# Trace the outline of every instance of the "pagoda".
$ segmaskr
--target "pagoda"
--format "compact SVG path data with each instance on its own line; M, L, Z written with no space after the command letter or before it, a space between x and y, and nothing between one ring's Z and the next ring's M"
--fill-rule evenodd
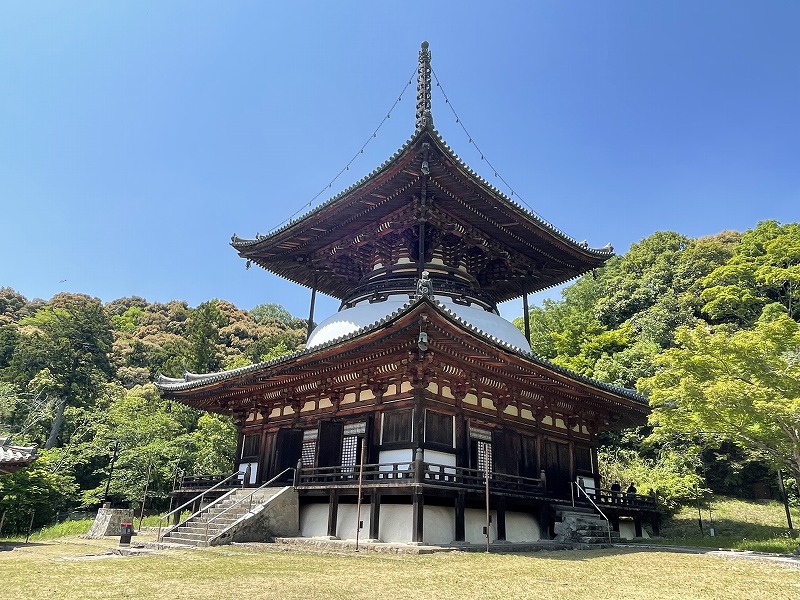
M415 131L409 140L380 167L338 195L271 234L248 240L233 236L232 246L245 261L312 290L312 310L317 291L342 301L339 311L311 330L305 349L274 360L224 372L157 379L162 395L197 408L234 417L240 426L235 468L247 473L247 485L278 484L291 487L297 499L298 535L440 544L489 541L528 542L552 538L567 502L601 505L618 529L621 519L632 519L640 536L642 520L658 521L650 496L631 496L627 502L600 488L597 451L599 433L646 424L647 401L633 391L586 378L531 354L528 337L498 314L498 303L522 297L527 314L527 295L562 283L603 265L614 253L610 247L594 249L576 241L511 200L467 167L435 130L431 110L431 70L428 43L423 43L419 56Z

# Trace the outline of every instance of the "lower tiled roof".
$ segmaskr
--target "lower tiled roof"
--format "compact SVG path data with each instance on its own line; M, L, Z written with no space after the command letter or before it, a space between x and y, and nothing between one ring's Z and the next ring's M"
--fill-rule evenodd
M5 474L13 472L32 463L37 458L36 454L37 450L36 447L28 447L9 445L10 438L0 438L0 474Z

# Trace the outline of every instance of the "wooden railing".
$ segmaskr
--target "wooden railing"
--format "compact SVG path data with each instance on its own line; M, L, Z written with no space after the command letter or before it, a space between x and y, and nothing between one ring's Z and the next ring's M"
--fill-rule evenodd
M622 508L630 508L644 510L657 510L658 506L657 499L655 494L630 494L625 491L613 491L609 489L584 490L586 495L598 505L603 506Z
M196 475L194 476L184 476L181 480L180 489L191 489L206 490L223 482L228 483L230 479L230 477L226 475ZM230 482L230 487L241 487L241 481L236 482ZM242 475L242 472L237 473Z
M425 484L466 489L481 490L485 488L485 474L482 470L424 462L413 461L375 464L364 464L362 475L362 483L364 487L389 486L404 484ZM358 484L359 468L335 466L329 467L304 468L297 470L295 487L332 486L341 485L346 486ZM490 491L542 496L547 492L545 478L532 478L489 472Z

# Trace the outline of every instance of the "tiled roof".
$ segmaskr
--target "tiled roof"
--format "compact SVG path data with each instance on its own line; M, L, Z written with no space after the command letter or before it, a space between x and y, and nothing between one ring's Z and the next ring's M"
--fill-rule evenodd
M0 474L10 473L31 463L37 458L36 453L36 447L28 447L9 445L10 438L0 438Z
M410 148L423 133L428 131L460 168L481 185L491 191L496 197L500 198L513 208L572 246L579 247L585 252L600 256L613 256L613 249L610 245L603 248L590 248L577 241L532 211L527 209L513 200L481 176L465 163L461 157L455 153L431 123L425 128L415 132L396 152L375 169L353 184L321 204L266 235L258 236L254 239L241 238L234 234L231 245L235 248L243 248L257 244L267 237L271 237L287 230L297 223L321 211L365 184L391 165Z
M159 375L155 383L164 392L176 392L189 390L224 381L243 375L290 362L300 357L313 354L338 345L380 328L389 322L409 312L422 302L427 302L444 316L464 329L484 339L504 351L523 357L546 369L567 377L577 382L610 392L646 406L648 401L636 391L586 377L537 356L531 352L508 343L477 327L467 321L438 301L423 296L411 300L403 306L373 323L352 332L311 348L303 349L291 354L269 361L232 370L209 374L196 374L186 373L183 378L171 378Z

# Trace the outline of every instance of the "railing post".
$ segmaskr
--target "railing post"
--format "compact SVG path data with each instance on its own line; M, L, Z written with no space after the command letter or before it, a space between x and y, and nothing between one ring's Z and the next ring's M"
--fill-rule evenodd
M293 486L295 487L299 486L300 482L300 478L302 467L302 459L298 459L296 467L294 474Z
M421 483L423 478L423 451L421 448L417 448L415 453L414 466L414 483Z

